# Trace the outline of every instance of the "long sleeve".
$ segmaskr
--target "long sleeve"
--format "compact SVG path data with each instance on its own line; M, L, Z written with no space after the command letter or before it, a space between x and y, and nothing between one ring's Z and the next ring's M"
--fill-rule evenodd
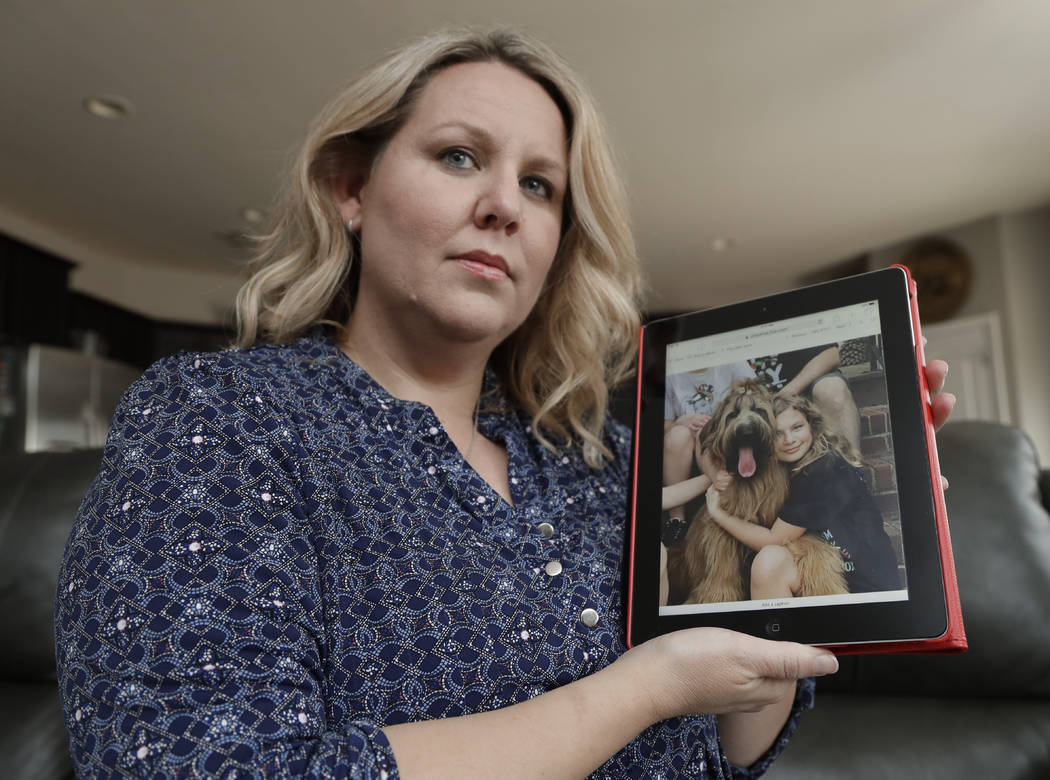
M500 402L479 416L479 434L506 444L513 505L504 502L466 462L429 407L392 397L320 332L288 344L178 357L154 365L125 395L116 414L100 473L75 520L60 578L56 622L59 682L74 761L81 776L201 776L397 778L397 768L383 726L487 711L525 701L604 668L626 651L621 595L623 528L630 443L629 432L611 422L606 434L618 457L605 470L592 470L577 450L550 451L532 434L529 416ZM731 774L712 715L667 720L646 729L593 774L594 778L695 777L726 778Z
M736 766L726 761L731 771L731 777L735 780L755 780L767 772L770 767L783 751L798 727L802 712L813 708L815 695L815 683L813 679L805 679L798 682L792 710L785 725L768 751L753 764L746 768Z
M386 738L375 722L361 718L333 731L326 703L326 639L317 552L315 487L295 428L270 399L232 372L210 373L200 357L185 355L157 364L127 391L116 413L100 473L80 509L65 553L56 608L57 664L72 754L78 773L87 776L219 776L396 777L396 766Z

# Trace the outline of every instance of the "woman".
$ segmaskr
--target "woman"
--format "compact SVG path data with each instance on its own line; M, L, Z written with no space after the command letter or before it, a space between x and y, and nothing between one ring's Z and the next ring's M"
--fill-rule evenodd
M798 593L800 574L793 556L783 545L798 538L808 531L819 536L838 549L842 558L842 569L850 593L893 590L901 587L898 563L879 510L858 469L860 462L848 441L829 428L814 403L800 396L781 395L774 398L776 433L775 451L779 461L787 466L791 474L789 495L772 527L766 528L733 516L719 506L719 490L713 486L706 493L708 512L713 520L742 543L757 551L751 566L751 598L761 599L791 597Z
M619 590L629 434L605 418L607 387L631 365L639 276L622 193L591 101L565 66L543 46L513 33L436 34L400 51L366 74L322 111L309 135L257 268L239 297L240 349L161 360L127 392L116 415L100 475L81 508L64 563L56 618L60 683L75 762L84 774L436 777L728 776L731 762L761 770L777 751L784 723L809 701L811 683L797 680L836 668L827 651L704 629L662 637L625 653Z

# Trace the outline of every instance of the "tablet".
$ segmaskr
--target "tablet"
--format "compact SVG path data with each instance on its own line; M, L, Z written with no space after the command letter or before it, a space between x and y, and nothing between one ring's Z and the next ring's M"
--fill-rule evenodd
M641 332L626 575L628 640L632 646L656 635L685 627L719 626L763 637L830 647L837 652L955 651L965 647L933 435L914 286L904 267L890 268L758 299L650 322Z

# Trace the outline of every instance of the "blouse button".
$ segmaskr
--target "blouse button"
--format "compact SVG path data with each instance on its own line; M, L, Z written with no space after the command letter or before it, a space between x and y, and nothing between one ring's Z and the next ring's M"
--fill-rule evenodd
M544 568L547 575L551 577L557 576L559 574L563 571L563 567L560 561L555 560L547 563Z
M555 530L552 524L545 522L541 522L537 527L546 538L552 538Z
M580 619L583 624L588 627L594 627L598 623L599 617L597 611L591 608L585 608L580 614Z

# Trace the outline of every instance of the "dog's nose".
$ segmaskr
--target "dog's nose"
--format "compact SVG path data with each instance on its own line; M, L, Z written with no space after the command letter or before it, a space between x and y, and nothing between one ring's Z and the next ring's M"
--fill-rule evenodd
M761 434L763 427L759 421L753 417L749 417L740 421L737 427L737 433L742 435L757 436Z

